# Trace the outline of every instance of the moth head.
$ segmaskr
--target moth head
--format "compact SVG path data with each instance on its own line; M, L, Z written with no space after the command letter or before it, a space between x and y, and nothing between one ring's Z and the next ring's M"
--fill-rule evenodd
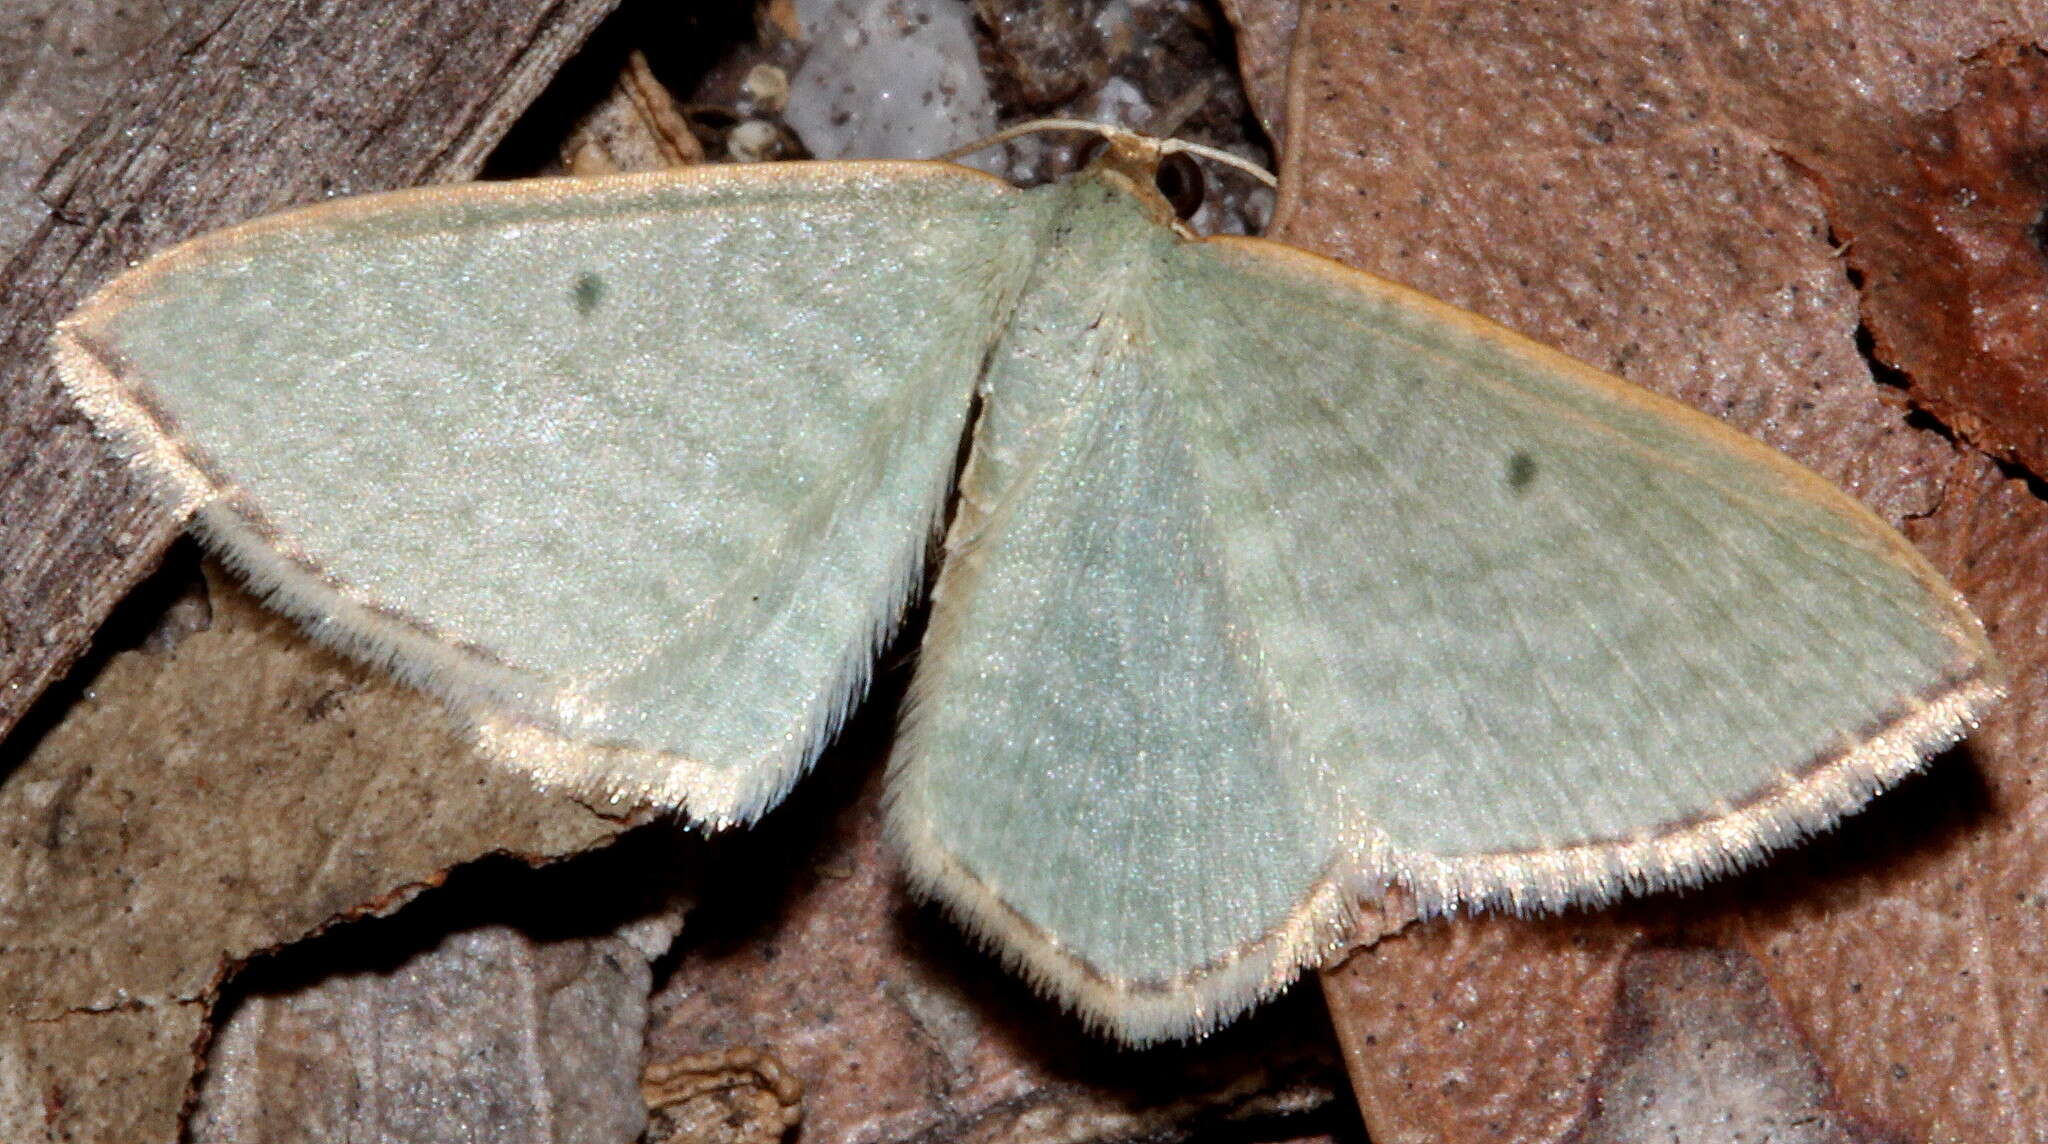
M1098 137L1089 150L1083 175L1096 177L1134 197L1158 222L1178 228L1200 208L1207 183L1197 158L1221 163L1246 173L1269 186L1278 185L1274 175L1248 160L1225 151L1185 140L1156 137L1109 124L1069 119L1040 119L1018 124L939 157L950 160L1028 134L1051 131L1086 131Z
M1186 151L1168 147L1169 141L1130 132L1114 132L1102 134L1090 149L1086 170L1112 182L1142 202L1158 222L1169 224L1188 222L1202 205L1206 184L1202 168Z

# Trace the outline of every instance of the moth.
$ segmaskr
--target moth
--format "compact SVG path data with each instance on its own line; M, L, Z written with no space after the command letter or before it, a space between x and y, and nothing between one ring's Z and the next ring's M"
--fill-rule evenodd
M118 278L59 328L54 347L64 384L96 425L223 559L316 637L442 697L486 755L547 782L665 805L709 829L748 823L783 798L856 704L944 529L931 615L888 779L890 828L912 879L1021 972L1097 1027L1134 1045L1206 1032L1280 989L1339 943L1357 905L1399 885L1425 908L1551 909L1710 878L1828 825L1965 733L2000 692L1984 632L1954 591L1897 533L1823 479L1715 421L1413 291L1271 241L1191 234L1153 187L1161 157L1187 146L1113 131L1100 159L1065 181L1029 190L938 161L796 163L401 191L294 210L182 244Z

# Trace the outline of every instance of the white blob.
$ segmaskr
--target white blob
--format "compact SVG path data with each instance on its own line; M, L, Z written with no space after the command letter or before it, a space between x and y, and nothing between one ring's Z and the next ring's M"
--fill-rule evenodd
M785 119L816 157L929 158L993 131L997 114L980 68L968 6L961 0L797 0L797 10L811 47L793 79Z

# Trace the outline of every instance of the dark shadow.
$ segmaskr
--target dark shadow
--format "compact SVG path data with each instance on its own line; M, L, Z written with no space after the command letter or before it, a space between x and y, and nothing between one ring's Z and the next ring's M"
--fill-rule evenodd
M1994 808L1984 774L1967 741L1937 756L1925 768L1880 795L1832 829L1767 856L1747 870L1697 888L1668 891L1612 906L1617 915L1653 926L1697 920L1710 923L1717 916L1793 907L1814 901L1827 884L1879 876L1898 863L1964 844L1981 831Z
M250 959L222 988L213 1023L223 1023L245 996L293 994L336 974L391 972L458 933L486 925L507 925L539 943L602 936L665 905L669 892L701 865L702 839L690 831L666 822L633 829L603 848L539 867L505 855L489 857L454 868L443 884L426 890L388 916L337 922L322 933Z
M580 51L558 72L542 95L525 111L487 161L479 178L500 179L530 176L554 165L573 126L609 94L631 51L640 51L657 77L679 98L695 88L703 76L737 47L754 39L754 5L744 0L714 0L708 3L672 4L635 0L621 5L592 35Z
M657 990L684 954L714 959L742 948L771 945L803 888L846 842L845 819L869 783L878 780L893 741L916 650L922 640L929 610L922 602L907 615L902 628L879 658L876 679L836 738L785 799L754 825L723 832L707 841L704 850L704 878L685 938L657 967Z
M114 655L133 650L167 651L185 634L210 627L210 606L201 566L202 557L196 542L182 536L168 549L162 563L118 603L73 666L42 693L0 743L0 782L6 781L83 698Z
M1749 900L1785 900L1812 895L1811 882L1875 875L1914 854L1933 854L1965 843L1980 833L1994 809L1990 789L1971 745L1966 742L1937 756L1922 770L1872 800L1863 810L1841 821L1834 829L1807 841L1778 860L1798 865L1800 879L1769 878L1772 863L1732 881L1728 890Z

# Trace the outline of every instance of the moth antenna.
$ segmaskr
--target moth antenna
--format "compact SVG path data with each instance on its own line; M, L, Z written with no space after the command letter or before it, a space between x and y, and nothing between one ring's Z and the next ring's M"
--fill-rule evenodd
M1222 149L1190 141L1175 139L1160 140L1162 153L1186 153L1236 169L1266 186L1277 188L1277 177L1261 165Z
M1010 126L970 143L936 156L937 160L952 161L981 150L1005 143L1028 134L1063 130L1093 133L1109 140L1141 141L1157 148L1162 155L1181 152L1237 169L1269 187L1277 187L1277 178L1263 167L1249 160L1218 148L1179 139L1159 139L1121 127L1092 121L1068 118L1041 118Z

